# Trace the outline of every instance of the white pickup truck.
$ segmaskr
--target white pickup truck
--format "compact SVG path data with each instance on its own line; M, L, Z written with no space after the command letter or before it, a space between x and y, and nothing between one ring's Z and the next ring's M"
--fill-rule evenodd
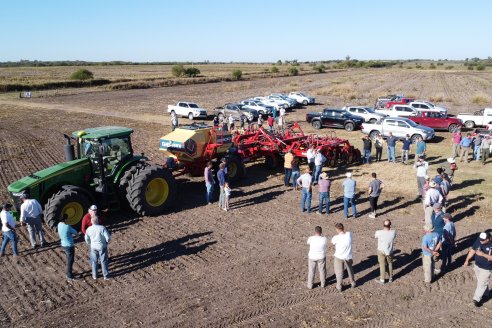
M381 113L380 113L371 108L362 106L346 106L342 108L342 109L347 111L355 115L360 116L364 118L365 122L374 123L375 123L388 115Z
M208 114L206 109L202 108L195 103L189 102L179 102L175 105L168 105L167 113L174 113L180 116L187 117L191 120L195 119L196 118L207 118Z
M388 137L390 132L397 138L405 138L407 134L411 137L413 143L417 142L417 137L421 136L423 140L432 140L436 132L433 129L425 126L419 125L407 118L401 117L387 117L376 123L363 123L362 128L362 133L367 134L373 139L380 133L384 138Z
M414 108L408 105L394 105L390 108L384 109L378 109L377 108L376 113L383 114L392 117L403 117L416 116L418 111Z
M461 119L467 129L471 129L475 127L482 127L492 123L492 108L485 108L472 113L461 113L457 115L457 119Z

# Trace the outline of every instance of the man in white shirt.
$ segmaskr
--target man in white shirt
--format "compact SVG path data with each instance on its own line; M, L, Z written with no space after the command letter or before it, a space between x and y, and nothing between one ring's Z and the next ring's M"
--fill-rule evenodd
M313 183L317 183L322 170L323 165L326 160L326 158L320 151L320 149L317 149L315 153L314 163L315 165L315 172L313 178Z
M301 185L302 187L302 192L301 211L303 212L307 211L309 214L311 211L312 187L312 177L310 173L311 173L309 168L305 168L305 173L300 176L297 180L297 185ZM307 210L305 206L305 205L307 205Z
M92 275L94 280L98 279L97 278L98 268L98 261L100 257L101 264L104 280L109 280L108 263L108 248L107 246L111 238L107 229L103 226L98 224L98 219L96 215L91 218L92 225L86 230L85 241L90 247L90 258L92 270Z
M12 252L14 257L18 256L17 245L18 240L15 231L15 221L13 217L10 212L12 205L7 203L3 205L2 210L0 214L1 222L2 227L3 239L0 252L0 256L3 256L5 252L5 249L9 241L11 242Z
M314 280L316 265L318 268L320 277L321 287L324 288L326 280L326 258L327 238L321 235L322 233L322 229L320 226L316 226L314 235L309 237L306 244L310 245L308 256L308 276L307 287L312 290L313 286L313 278Z
M35 249L36 247L36 234L38 235L39 239L40 246L43 247L45 242L42 226L42 219L43 211L41 206L39 202L35 199L29 199L27 195L23 193L20 197L22 204L20 208L20 218L21 224L27 224L27 228L29 235L32 248Z
M396 236L396 231L391 229L391 221L388 219L383 222L383 230L377 230L375 233L375 237L378 241L377 253L380 270L380 278L375 280L378 283L382 285L385 283L386 263L388 267L389 283L393 282L392 275L393 277L392 263L393 247Z
M335 245L334 262L334 269L336 277L336 287L339 292L343 291L342 290L342 286L344 269L344 264L347 270L352 289L356 286L352 264L352 243L351 232L344 232L344 227L342 223L337 223L335 226L337 234L332 238L331 243Z
M429 184L429 190L425 193L424 204L425 208L424 209L424 215L425 219L424 219L426 224L432 224L432 220L433 206L436 204L442 204L443 200L443 198L440 192L437 188L438 187L435 181L431 181Z
M315 152L314 145L311 145L307 151L306 154L306 159L311 173L313 175L315 166L314 161L316 153Z
M425 184L425 176L428 175L427 173L429 165L428 162L424 161L424 157L419 157L417 162L415 163L414 168L416 168L417 173L416 171L418 190L418 196L416 197L424 197L423 194L424 196L423 188Z

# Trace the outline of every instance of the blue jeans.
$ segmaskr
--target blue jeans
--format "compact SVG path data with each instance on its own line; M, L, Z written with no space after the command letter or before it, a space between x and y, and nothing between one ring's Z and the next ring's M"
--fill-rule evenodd
M474 159L477 161L479 161L481 157L481 147L479 146L475 146L474 151Z
M370 163L371 161L371 150L364 150L363 164L364 163Z
M300 175L300 171L292 171L292 175L293 187L296 188L297 186L297 179L298 179Z
M206 183L206 201L207 203L211 203L213 199L214 185L213 183Z
M354 218L356 217L357 213L356 207L355 194L354 196L350 198L344 196L344 217L347 218L348 218L348 208L349 202L351 203L352 207L352 213Z
M317 165L316 164L315 169L313 180L313 184L315 182L317 183L319 179L319 177L322 171L322 165Z
M306 207L305 206L307 201L307 212L310 213L311 211L311 202L312 192L308 190L308 188L303 187L302 190L302 195L301 210L302 212L306 211Z
M6 231L8 232L3 231L3 240L2 242L0 254L4 254L5 253L5 249L9 240L11 243L12 251L13 255L18 255L17 246L18 239L14 231L10 230L12 231Z
M292 169L288 168L284 168L284 174L285 172L284 180L284 184L285 186L289 186L290 182L290 180L292 173Z
M73 274L72 269L74 261L74 256L75 250L74 246L71 246L67 247L62 247L66 255L67 260L66 267L66 277L69 279L73 279Z
M387 153L388 158L388 162L390 161L390 157L393 162L396 162L395 151L395 146L391 146L387 148L388 152L388 155Z
M328 216L330 208L330 204L329 193L327 192L320 192L319 195L319 206L318 211L321 215L322 213L323 203L325 204L326 208L326 213Z
M109 274L108 269L108 256L107 247L104 247L104 248L100 250L94 249L91 248L90 253L90 259L92 270L92 274L93 278L97 278L98 268L98 260L100 259L102 270L103 276L107 278Z

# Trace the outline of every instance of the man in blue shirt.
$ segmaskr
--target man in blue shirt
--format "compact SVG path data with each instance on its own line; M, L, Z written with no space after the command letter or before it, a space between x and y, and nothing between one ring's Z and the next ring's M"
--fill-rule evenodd
M415 162L417 162L419 157L423 157L425 160L426 152L426 144L423 140L421 136L417 137L416 149Z
M225 205L224 185L226 181L225 165L226 164L222 162L219 166L219 169L217 173L217 177L219 184L220 191L219 200L219 206L222 210L223 209Z
M62 247L66 255L67 260L66 267L66 278L69 283L73 280L73 274L72 270L74 259L74 255L75 249L73 236L77 236L77 231L72 227L66 223L68 216L67 214L63 214L62 220L58 223L57 229L60 239L61 243L61 247Z
M434 270L434 257L439 255L438 251L441 246L441 240L439 235L435 232L433 232L433 226L430 224L425 224L424 227L425 235L423 236L421 248L422 248L423 260L424 282L427 283L431 283L433 278Z
M469 251L466 259L463 265L466 267L473 256L475 261L474 269L477 280L477 286L473 297L474 305L478 307L482 306L482 298L488 299L489 295L489 291L488 287L492 269L492 241L489 232L482 232Z
M346 175L347 179L345 179L342 185L343 186L344 194L344 218L348 220L348 207L349 203L351 204L353 217L356 218L357 216L357 212L355 198L356 182L352 177L352 173L348 172Z
M469 132L466 137L462 138L462 139L460 143L461 152L460 157L460 161L463 162L463 157L465 157L466 162L469 162L469 152L472 142L471 135Z
M405 139L404 139L401 141L403 145L402 146L402 163L406 165L409 159L409 154L412 142L409 134L407 134Z
M396 163L395 152L395 147L397 139L393 136L392 132L389 132L389 135L386 141L387 145L387 152L388 162L393 161L391 162Z
M442 246L441 256L442 260L441 268L441 272L446 272L449 265L451 264L453 251L455 244L456 232L454 222L452 222L452 218L450 213L444 213L443 217L445 224L443 229Z

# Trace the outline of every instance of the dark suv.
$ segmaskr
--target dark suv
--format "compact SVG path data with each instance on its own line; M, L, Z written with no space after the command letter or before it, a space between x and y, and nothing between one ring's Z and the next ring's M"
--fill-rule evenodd
M360 128L364 120L361 116L354 115L349 113L344 110L340 109L334 109L326 108L320 113L306 113L306 121L311 124L315 129L319 129L323 127L343 128L348 131L352 131Z

